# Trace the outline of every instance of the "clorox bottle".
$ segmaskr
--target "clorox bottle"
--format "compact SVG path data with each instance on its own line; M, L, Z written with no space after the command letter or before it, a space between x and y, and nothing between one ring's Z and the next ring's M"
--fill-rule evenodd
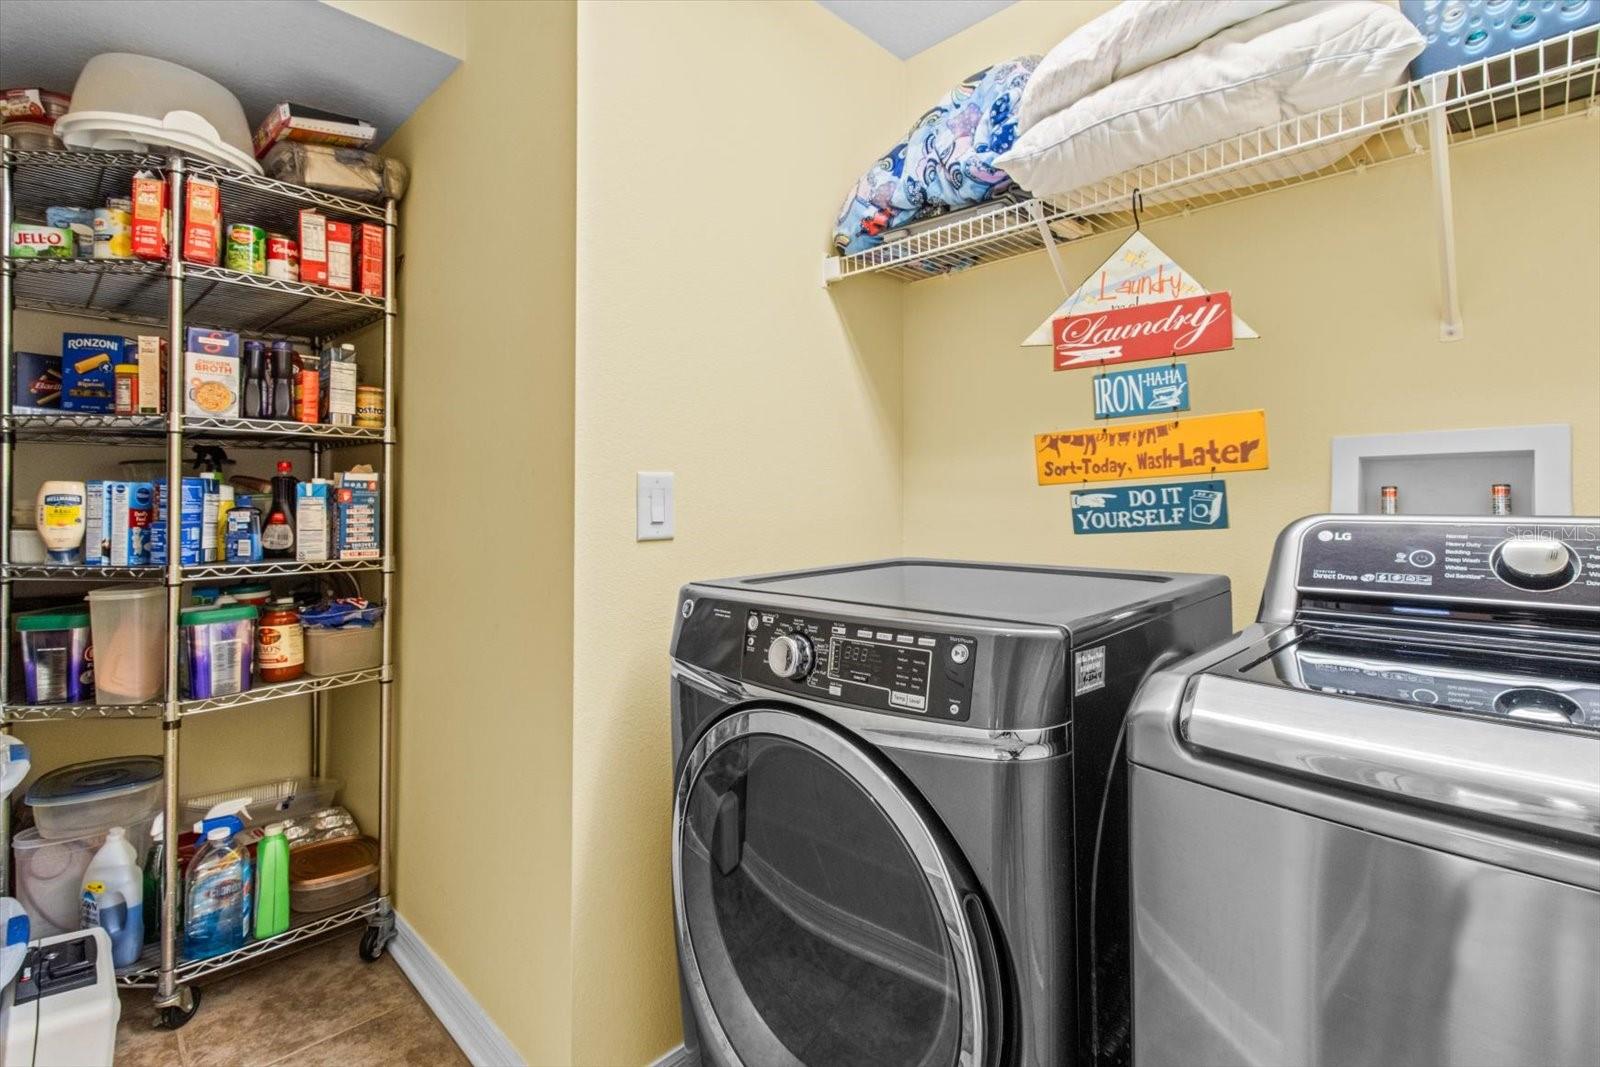
M107 933L112 945L114 965L118 968L129 967L138 961L144 941L143 902L143 879L136 852L122 827L112 827L86 870L82 884L81 909L84 928L99 926Z
M234 840L240 822L230 816L216 821L225 824L210 827L189 865L185 882L184 952L188 959L204 959L241 948L250 938L252 867L249 851Z

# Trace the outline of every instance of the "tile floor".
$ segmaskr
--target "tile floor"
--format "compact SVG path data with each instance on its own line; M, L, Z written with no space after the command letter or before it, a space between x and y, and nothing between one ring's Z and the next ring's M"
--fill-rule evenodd
M387 953L372 965L359 960L359 930L239 975L205 985L200 1011L177 1032L152 1028L152 1005L147 991L124 992L115 1061L118 1067L238 1067L277 1064L365 1067L369 1065L467 1065L466 1059Z

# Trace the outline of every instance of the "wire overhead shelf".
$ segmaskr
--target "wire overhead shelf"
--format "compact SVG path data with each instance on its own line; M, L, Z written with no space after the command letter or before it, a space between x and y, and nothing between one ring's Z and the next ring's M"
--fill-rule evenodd
M1477 140L1570 116L1600 114L1600 28L1588 28L1152 162L1059 195L977 207L906 229L873 249L825 259L825 279L829 284L875 272L910 282L943 275L1132 226L1132 197L1139 190L1143 223L1428 153L1441 157L1451 144Z

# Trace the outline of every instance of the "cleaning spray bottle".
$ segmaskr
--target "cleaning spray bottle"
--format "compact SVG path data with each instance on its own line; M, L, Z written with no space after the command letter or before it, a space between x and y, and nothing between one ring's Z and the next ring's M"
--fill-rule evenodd
M264 835L257 847L256 859L257 879L255 899L255 938L261 940L283 933L289 928L290 899L289 894L289 851L286 835L287 823L274 823L265 828Z
M89 864L82 882L81 911L83 928L101 926L111 940L114 965L118 968L129 967L138 961L144 943L143 898L143 881L136 850L128 840L124 827L112 827L107 833L106 839Z
M233 815L201 823L206 829L206 839L196 852L188 867L185 882L184 950L188 959L204 959L241 948L250 938L252 867L248 848L234 839L242 829L242 822Z

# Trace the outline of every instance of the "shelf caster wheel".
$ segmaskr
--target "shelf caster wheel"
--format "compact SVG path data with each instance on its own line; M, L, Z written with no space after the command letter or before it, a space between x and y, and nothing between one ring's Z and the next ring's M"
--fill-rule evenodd
M187 987L180 991L180 1000L187 1000L187 1008L180 1004L159 1008L158 1025L161 1029L176 1030L184 1026L197 1013L201 1000L201 990L196 987Z
M376 962L383 955L388 942L387 931L381 927L371 926L363 934L359 949L360 958L367 963Z

